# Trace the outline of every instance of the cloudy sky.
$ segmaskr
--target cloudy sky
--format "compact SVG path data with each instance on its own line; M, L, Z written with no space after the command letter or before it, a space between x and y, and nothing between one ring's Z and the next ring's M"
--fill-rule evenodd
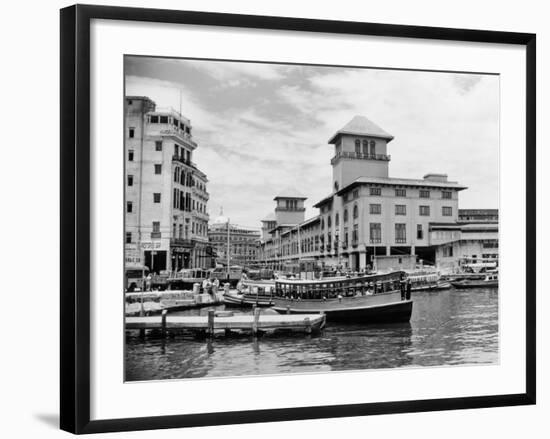
M294 187L308 197L306 218L318 213L311 205L331 192L331 158L334 154L333 146L326 143L330 137L356 115L364 115L396 138L387 145L390 156L390 177L419 178L429 172L448 173L449 179L470 187L460 194L460 208L498 208L499 76L466 74L266 64L213 61L126 57L126 95L148 96L160 107L173 107L191 120L194 139L199 145L192 160L208 175L209 210L212 220L218 215L221 206L234 223L255 227L274 207L273 198L285 187Z

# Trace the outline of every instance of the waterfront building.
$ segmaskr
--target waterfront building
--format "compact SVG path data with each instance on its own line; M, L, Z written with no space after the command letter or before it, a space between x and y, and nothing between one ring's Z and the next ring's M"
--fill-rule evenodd
M376 266L376 257L381 256L415 255L419 261L435 264L442 268L456 266L460 257L473 252L472 245L498 248L498 222L483 226L476 224L473 213L463 215L464 224L459 217L459 193L467 188L457 182L449 180L446 174L429 172L420 179L396 178L388 176L391 157L388 153L388 145L394 137L363 116L356 116L346 125L335 133L327 142L335 147L332 160L332 192L314 204L320 214L306 221L297 221L293 224L279 222L277 216L280 198L276 196L275 223L263 220L262 230L268 231L269 239L265 234L260 250L260 257L267 265L275 267L306 257L312 257L327 266L340 266L355 270Z
M159 109L150 98L141 96L130 96L125 98L125 237L126 267L131 268L146 265L154 274L164 270L178 270L185 268L211 267L212 254L208 241L208 220L207 205L209 197L207 190L208 179L192 160L198 145L193 139L191 121L173 109Z
M230 265L239 265L245 267L253 265L257 262L258 250L260 239L260 232L256 229L245 227L230 223L229 219L223 215L223 208L219 216L210 224L208 232L209 241L214 251L216 264L223 265L227 265L228 247L229 245L229 261Z

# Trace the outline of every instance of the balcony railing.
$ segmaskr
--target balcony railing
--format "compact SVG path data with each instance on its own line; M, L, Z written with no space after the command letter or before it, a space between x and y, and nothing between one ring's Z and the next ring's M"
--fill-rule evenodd
M151 239L160 239L161 237L161 232L151 232Z
M196 168L196 164L195 163L180 156L176 154L175 153L172 157L172 158L173 161L177 161L184 164L188 165L188 166Z
M170 240L170 244L176 246L180 246L191 247L193 244L191 239L185 238L173 238Z
M333 165L339 161L342 158L358 159L365 160L372 160L391 161L391 155L381 154L365 154L354 152L340 151L332 158L331 163Z
M396 238L395 241L397 243L406 243L406 238Z
M369 242L373 244L381 243L381 238L370 238Z

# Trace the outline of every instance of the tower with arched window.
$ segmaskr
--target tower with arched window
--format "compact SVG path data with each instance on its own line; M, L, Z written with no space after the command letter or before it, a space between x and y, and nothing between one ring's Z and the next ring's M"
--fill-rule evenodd
M363 116L356 116L332 136L328 143L334 145L335 154L331 161L333 172L333 190L337 191L351 183L360 177L388 177L390 157L387 153L387 145L394 137Z

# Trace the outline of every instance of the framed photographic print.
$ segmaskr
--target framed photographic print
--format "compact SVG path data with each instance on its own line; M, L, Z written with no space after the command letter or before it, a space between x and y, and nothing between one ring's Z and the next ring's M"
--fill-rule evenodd
M61 429L84 433L535 404L535 38L533 34L213 13L78 5L61 10Z

